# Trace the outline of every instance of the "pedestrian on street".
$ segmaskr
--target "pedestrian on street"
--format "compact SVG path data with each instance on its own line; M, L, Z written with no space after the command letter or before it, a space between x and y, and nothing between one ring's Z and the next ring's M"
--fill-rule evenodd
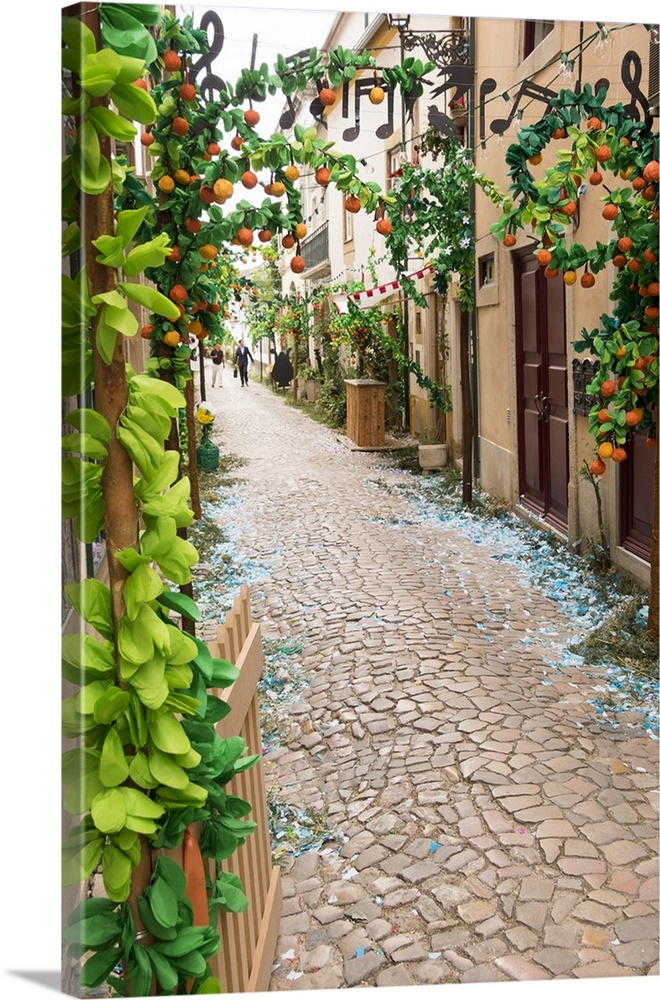
M236 351L235 362L237 364L241 381L241 387L248 386L248 363L254 360L249 350L241 339Z
M215 387L217 380L219 388L223 388L223 371L225 364L224 353L220 345L214 345L210 353L210 357L213 365L212 372L212 387Z

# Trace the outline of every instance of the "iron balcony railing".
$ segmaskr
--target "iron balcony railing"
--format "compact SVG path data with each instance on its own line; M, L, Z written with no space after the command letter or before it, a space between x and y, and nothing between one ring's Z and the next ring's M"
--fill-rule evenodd
M308 272L313 268L315 268L329 260L329 222L325 221L309 236L302 241L301 246L301 254L305 261L305 268Z

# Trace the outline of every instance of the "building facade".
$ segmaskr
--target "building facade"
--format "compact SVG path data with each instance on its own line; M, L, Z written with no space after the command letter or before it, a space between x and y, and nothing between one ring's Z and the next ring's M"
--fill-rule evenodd
M349 86L338 88L335 105L326 111L321 126L339 151L355 155L362 179L375 181L387 192L404 161L434 167L418 146L429 125L473 148L476 167L506 193L510 181L505 156L521 125L538 122L551 98L563 89L578 90L588 82L596 92L605 85L608 104L622 103L632 118L657 120L657 39L643 24L602 26L593 22L406 16L341 12L336 17L322 48L368 49L381 66L391 66L411 55L436 64L418 99L405 105L397 93L376 107L367 99L374 71L359 71ZM533 254L537 241L521 237L514 251L504 249L489 230L499 217L498 208L476 187L474 214L476 307L470 321L470 385L474 423L474 472L482 489L507 501L518 512L577 544L599 537L598 506L592 483L581 473L594 448L586 423L590 405L584 390L593 375L593 360L572 349L583 327L593 329L607 309L616 270L603 271L592 289L545 280ZM301 247L307 270L295 278L283 259L283 287L300 293L324 283L357 280L372 285L368 260L375 266L377 285L394 278L383 238L375 231L375 220L362 211L353 216L344 210L342 193L334 189L320 189L311 175L300 179L309 231ZM648 581L652 516L654 453L639 436L626 463L608 470L600 485L604 519L614 563L644 583ZM428 309L406 302L408 351L430 377L447 379L453 408L443 423L451 456L461 461L460 311L455 281L443 300L434 293L432 276L422 286ZM591 246L609 240L609 224L601 216L600 190L583 188L569 238ZM410 378L406 410L406 426L416 436L439 422L425 391ZM296 105L296 121L313 125L307 98Z

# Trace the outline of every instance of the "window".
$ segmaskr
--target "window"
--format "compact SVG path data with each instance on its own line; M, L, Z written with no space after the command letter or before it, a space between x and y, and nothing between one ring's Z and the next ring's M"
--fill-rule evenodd
M479 287L481 288L493 285L494 281L494 254L488 254L479 258Z
M353 215L344 208L344 242L348 242L352 241L353 237Z
M401 151L400 146L396 146L391 150L387 152L387 190L389 191L393 186L397 178L400 174L401 168Z
M532 52L554 28L555 22L551 21L542 20L540 21L525 21L523 35L523 59L528 57Z

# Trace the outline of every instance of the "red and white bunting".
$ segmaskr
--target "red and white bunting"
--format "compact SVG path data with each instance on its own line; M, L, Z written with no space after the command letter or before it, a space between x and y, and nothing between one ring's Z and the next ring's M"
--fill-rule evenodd
M348 310L348 300L352 301L359 309L368 309L388 298L400 289L400 283L397 279L359 292L334 296L333 301L338 311L345 314ZM417 270L405 273L406 277L419 283L433 271L433 265L429 264Z

